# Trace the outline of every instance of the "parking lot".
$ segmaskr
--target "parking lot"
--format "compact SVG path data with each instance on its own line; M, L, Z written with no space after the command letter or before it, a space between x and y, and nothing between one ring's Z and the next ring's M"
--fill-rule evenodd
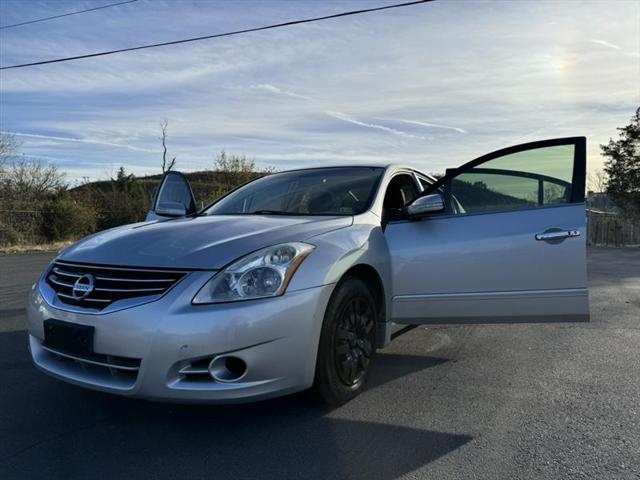
M553 479L557 478L640 479L640 248L589 250L591 324L507 325L418 328L396 339L389 347L379 353L368 390L351 403L329 412L304 393L255 404L232 406L189 406L160 404L117 397L78 388L53 379L36 370L30 363L24 327L24 302L28 289L53 254L0 255L0 479L172 478L180 479L331 478L379 479L418 478L453 479Z

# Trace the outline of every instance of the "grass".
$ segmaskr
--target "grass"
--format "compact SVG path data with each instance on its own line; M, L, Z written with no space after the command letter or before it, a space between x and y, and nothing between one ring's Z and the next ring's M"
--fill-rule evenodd
M74 241L61 241L45 244L28 244L22 245L0 246L0 254L17 254L39 252L56 252L70 245Z

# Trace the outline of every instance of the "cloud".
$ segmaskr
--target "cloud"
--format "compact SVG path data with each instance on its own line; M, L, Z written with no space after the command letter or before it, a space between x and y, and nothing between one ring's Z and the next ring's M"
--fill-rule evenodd
M343 161L371 161L410 162L427 171L440 171L525 136L589 135L593 145L607 141L634 111L638 101L640 18L636 5L623 0L615 4L591 2L577 10L569 2L506 2L497 10L472 2L443 2L420 9L407 9L361 17L356 21L339 20L165 48L3 72L0 81L0 129L23 133L22 153L60 159L59 168L97 176L105 165L123 165L135 172L157 172L159 122L166 117L170 122L169 151L178 157L178 167L191 170L210 167L212 157L221 149L291 168ZM275 9L271 2L230 2L227 9L215 2L161 2L144 9L137 7L104 10L103 14L40 24L38 28L15 29L0 41L2 64L11 64L184 37L186 32L193 36L339 11L345 2L284 2ZM20 0L3 0L6 23L40 15L55 6ZM605 107L600 112L581 117L596 101ZM590 148L590 164L599 157L599 148ZM550 18L563 18L562 30Z
M57 163L62 162L65 160L61 158L48 156L44 155L22 154L21 157L28 158L36 160L41 160L52 163Z
M282 89L270 84L259 84L255 85L250 85L249 89L259 89L264 90L278 94L300 99L308 101L314 101L311 97Z
M158 153L160 149L150 149L138 147L130 145L110 142L92 139L85 139L36 134L4 131L0 131L0 133L5 134L14 135L20 137L49 140L57 142L65 142L80 143L122 148L137 152L154 153Z
M621 47L619 46L604 40L600 39L592 39L591 42L600 45L607 47L612 49L621 50Z
M449 126L445 125L431 123L419 121L403 119L392 119L390 118L385 120L395 121L403 123L422 126L430 128L435 128L451 130L455 131L462 134L467 134L468 131L458 127Z
M403 131L381 125L363 122L352 117L344 113L335 111L326 111L325 114L329 115L329 116L349 123L367 128L380 130L396 135L407 138L411 138L424 140L424 137L413 135Z

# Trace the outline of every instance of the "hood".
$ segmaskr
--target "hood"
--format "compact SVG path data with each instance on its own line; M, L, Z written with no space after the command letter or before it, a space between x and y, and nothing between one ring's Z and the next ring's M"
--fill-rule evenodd
M63 251L58 259L62 260L94 264L168 268L177 269L219 269L236 259L261 248L290 241L304 241L313 236L351 225L353 220L351 216L334 217L237 215L232 216L220 215L140 223L119 227L95 234L80 241Z

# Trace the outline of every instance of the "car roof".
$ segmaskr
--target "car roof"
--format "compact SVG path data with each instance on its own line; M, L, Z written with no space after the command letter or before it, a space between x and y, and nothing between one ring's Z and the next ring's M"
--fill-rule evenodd
M409 170L425 176L430 177L429 175L413 167L399 163L366 163L361 164L355 163L353 164L348 164L332 165L308 167L304 167L285 170L274 172L272 173L283 173L299 171L344 168L382 168L388 171L403 170Z

